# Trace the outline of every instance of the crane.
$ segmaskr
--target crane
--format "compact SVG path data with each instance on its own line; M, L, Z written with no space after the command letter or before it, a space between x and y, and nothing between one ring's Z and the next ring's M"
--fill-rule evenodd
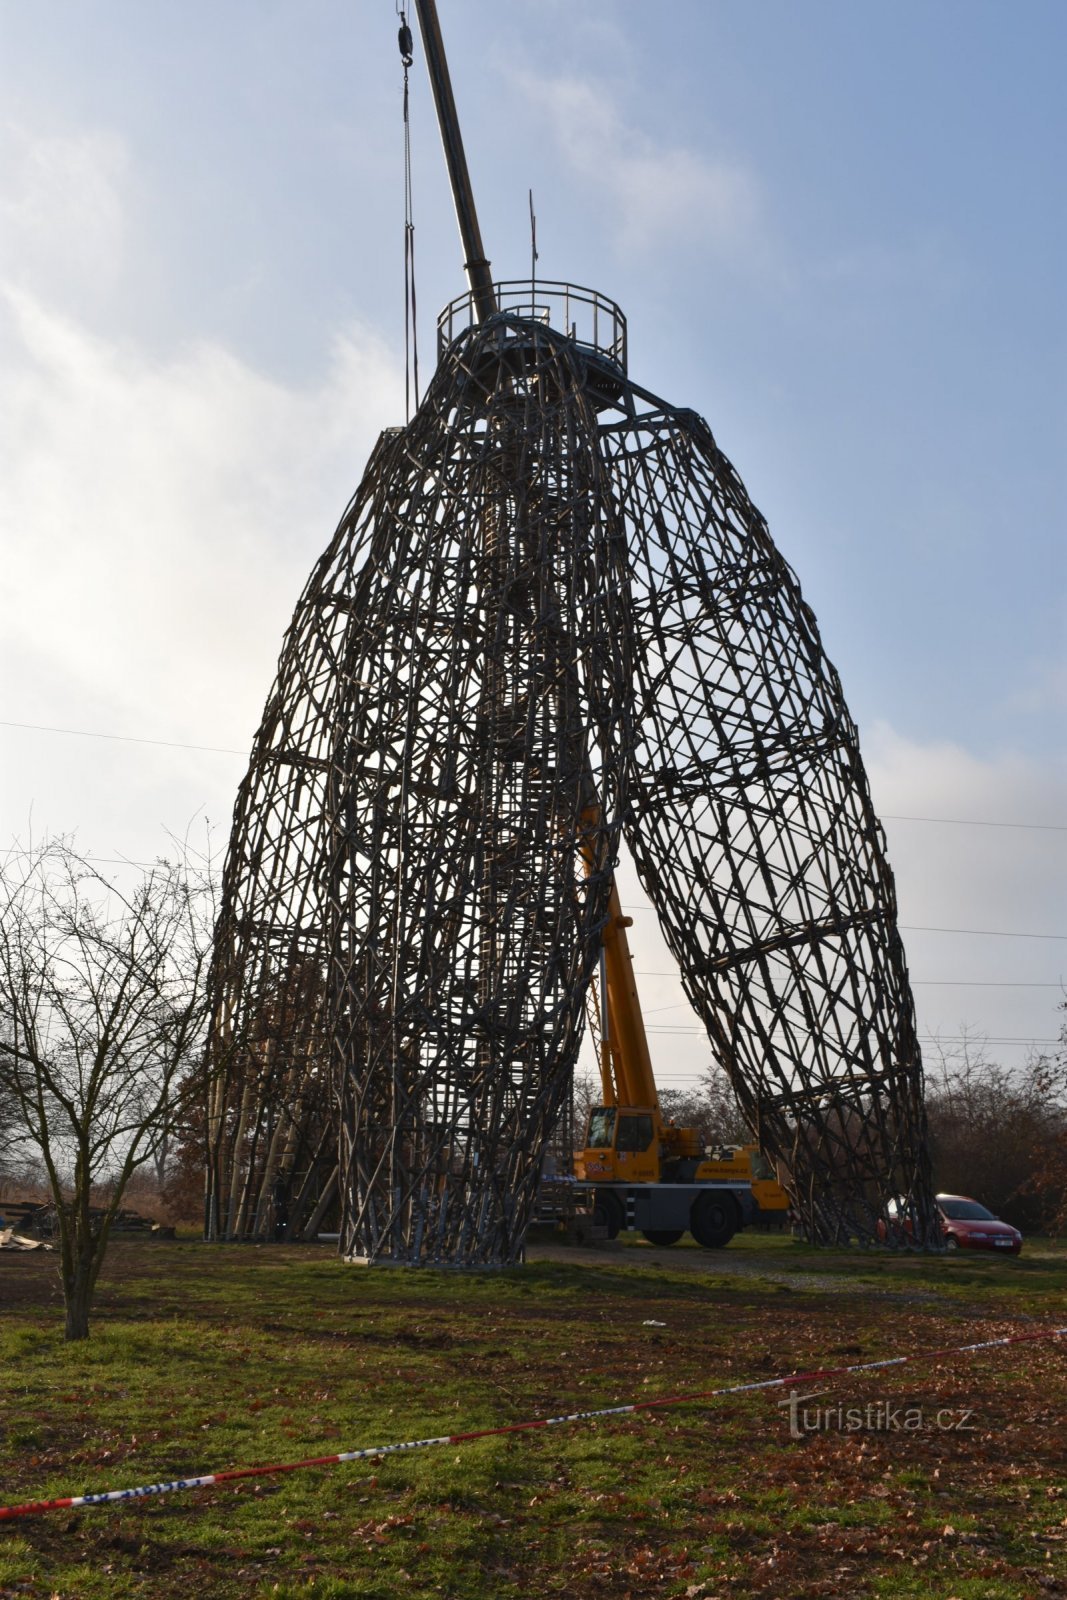
M591 1186L595 1216L613 1239L624 1226L636 1228L654 1245L673 1245L687 1229L706 1249L726 1246L738 1228L767 1212L785 1213L790 1200L755 1144L705 1151L696 1129L677 1126L662 1115L627 933L634 920L623 912L617 885L613 877L602 938L600 995L602 1000L599 1062L603 1103L590 1109L585 1146L574 1163L577 1179Z

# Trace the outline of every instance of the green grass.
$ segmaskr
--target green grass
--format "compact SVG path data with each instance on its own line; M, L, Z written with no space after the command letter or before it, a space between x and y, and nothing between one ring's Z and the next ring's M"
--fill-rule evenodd
M790 1440L778 1390L521 1434L0 1525L0 1595L85 1600L138 1597L452 1597L716 1595L1011 1597L1057 1592L1036 1579L1064 1583L1063 1410L1067 1348L1040 1343L827 1382L822 1404L887 1398L926 1408L973 1407L977 1427L966 1435L818 1434ZM663 1267L635 1244L592 1266L554 1258L508 1272L472 1274L346 1268L323 1249L247 1249L121 1241L106 1263L89 1343L63 1342L52 1264L41 1256L5 1257L0 1347L0 1502L45 1498L449 1433L966 1342L1062 1321L1067 1247L1030 1247L1019 1261L897 1260L806 1249L774 1235L743 1235L726 1257L690 1253Z
M730 1244L730 1252L757 1253L763 1266L799 1274L845 1274L852 1281L903 1287L914 1284L948 1296L987 1289L995 1296L1009 1284L1014 1302L1031 1301L1036 1308L1067 1296L1067 1240L1028 1236L1021 1256L1006 1259L992 1252L966 1251L938 1256L902 1254L874 1249L826 1249L809 1246L783 1235L742 1232ZM646 1248L633 1236L627 1236L627 1242Z

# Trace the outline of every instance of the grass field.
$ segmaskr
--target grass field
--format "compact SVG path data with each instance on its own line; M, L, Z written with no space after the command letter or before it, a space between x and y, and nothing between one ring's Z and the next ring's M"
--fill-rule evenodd
M1067 1593L1067 1340L1039 1342L832 1380L808 1407L846 1408L839 1423L791 1439L782 1391L748 1395L102 1508L0 1524L0 1596L68 1600L126 1597L451 1597L455 1600L536 1596L906 1597L1008 1600ZM345 1268L324 1248L236 1248L116 1241L104 1271L89 1345L64 1345L54 1261L40 1254L0 1258L0 1503L59 1496L482 1427L1001 1336L1067 1322L1067 1246L1029 1241L1021 1259L901 1260L808 1250L785 1239L741 1236L727 1252L653 1251L638 1243L609 1254L533 1251L525 1269L473 1275ZM896 1407L897 1427L877 1423L849 1431L847 1408ZM944 1411L969 1412L962 1429L935 1426ZM901 1426L920 1407L924 1431Z

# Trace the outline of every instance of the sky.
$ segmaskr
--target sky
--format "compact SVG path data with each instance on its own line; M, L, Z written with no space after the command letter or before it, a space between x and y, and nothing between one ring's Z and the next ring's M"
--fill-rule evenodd
M1067 13L1059 0L945 0L857 6L850 0L438 0L487 252L497 278L529 277L529 190L537 212L538 275L593 286L619 302L628 320L631 377L707 419L797 574L843 683L888 839L926 1058L984 1039L987 1055L1015 1067L1057 1035L1067 963L1067 327L1062 69ZM150 860L205 816L222 839L294 602L357 484L377 431L404 420L402 77L394 0L160 0L0 0L0 831L9 841L65 832L101 861ZM462 261L418 37L411 89L418 340L423 377L433 367L436 311L464 289ZM661 1083L692 1084L709 1058L634 880L622 880Z

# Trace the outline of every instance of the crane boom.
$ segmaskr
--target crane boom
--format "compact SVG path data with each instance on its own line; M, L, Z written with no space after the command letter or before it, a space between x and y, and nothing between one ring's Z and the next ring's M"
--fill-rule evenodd
M485 255L440 26L435 0L415 0L420 26L465 259L465 269L478 322L482 322L498 310L490 263Z
M614 874L610 886L607 917L602 932L603 987L605 1003L599 1064L604 1106L640 1106L653 1112L658 1131L661 1120L656 1085L626 930L633 925L633 918L624 915ZM583 813L582 855L588 875L598 864L591 844L601 819L600 806L594 802L587 805Z
M653 1108L658 1118L659 1105L647 1038L626 930L634 921L623 913L617 885L613 877L610 891L608 920L603 931L604 961L608 1027L605 1031L600 1063L605 1105L620 1104Z

